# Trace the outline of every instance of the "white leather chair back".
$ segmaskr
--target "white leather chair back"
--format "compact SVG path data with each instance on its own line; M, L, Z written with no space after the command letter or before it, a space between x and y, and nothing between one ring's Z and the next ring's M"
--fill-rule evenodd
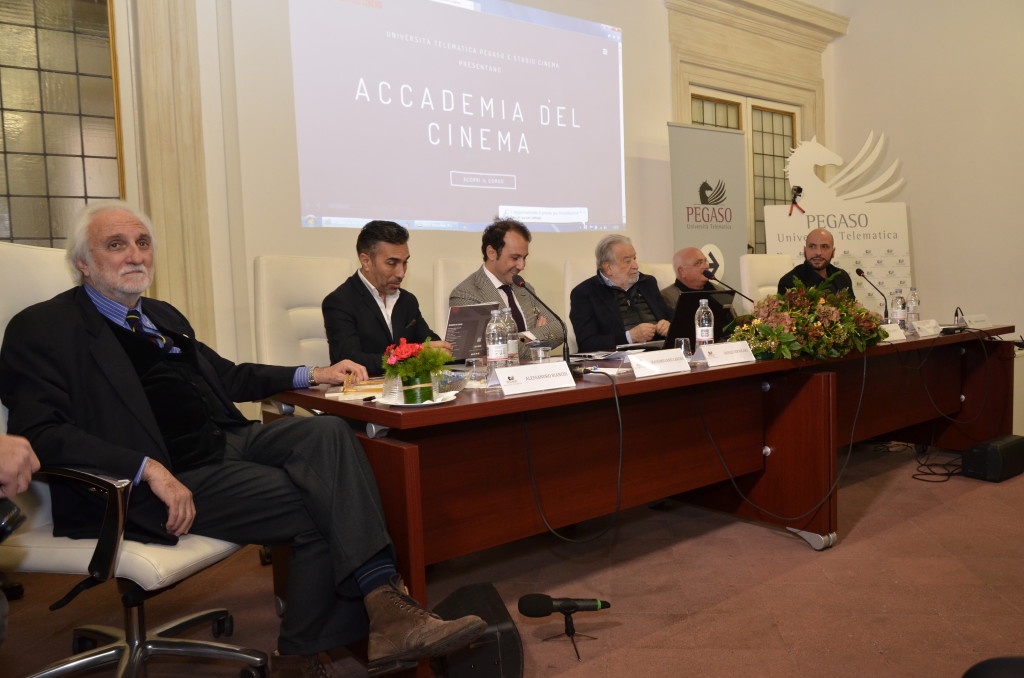
M434 283L434 319L430 326L443 337L446 331L449 306L449 297L452 290L461 282L482 266L482 258L474 259L435 259L433 271Z
M739 258L740 280L740 290L756 302L769 295L777 293L779 279L794 266L791 255L781 254L744 254ZM738 313L749 313L752 309L751 303L737 296L736 300Z
M565 259L563 270L563 299L565 311L565 320L567 327L567 339L570 351L574 353L579 349L575 337L575 332L570 319L571 306L570 301L570 296L573 288L585 280L595 275L597 268L593 256L583 259Z
M640 268L641 272L656 278L659 290L672 284L676 278L675 270L672 264L654 263L641 263Z
M0 337L1 344L8 323L14 315L27 306L46 300L72 287L72 280L65 259L65 250L0 242ZM49 492L45 482L33 481L28 491L18 495L16 500L26 514L25 530L52 523ZM7 408L0 403L0 434L7 431Z
M322 312L322 300L354 272L352 261L344 258L273 255L260 255L254 261L255 324L257 362L274 365L330 365L329 353Z

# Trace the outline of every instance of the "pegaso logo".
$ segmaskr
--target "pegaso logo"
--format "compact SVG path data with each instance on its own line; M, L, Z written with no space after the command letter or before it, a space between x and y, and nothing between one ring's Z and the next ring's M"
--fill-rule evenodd
M719 180L713 190L708 181L705 180L699 187L699 196L701 205L718 205L725 201L726 197L725 185L723 181Z

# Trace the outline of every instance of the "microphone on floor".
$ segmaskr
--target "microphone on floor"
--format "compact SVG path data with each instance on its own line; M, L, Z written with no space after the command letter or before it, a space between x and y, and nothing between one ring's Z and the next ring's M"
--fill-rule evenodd
M545 594L528 594L521 597L518 602L519 612L525 616L534 618L545 617L557 612L565 614L570 614L581 611L596 611L610 608L610 603L604 600L596 599L553 598Z

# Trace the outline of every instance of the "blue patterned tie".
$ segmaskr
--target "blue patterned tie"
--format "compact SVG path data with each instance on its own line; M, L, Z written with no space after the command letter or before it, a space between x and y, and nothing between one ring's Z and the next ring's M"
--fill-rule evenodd
M173 342L169 338L159 334L155 335L146 333L142 323L140 312L135 309L129 309L126 315L126 321L133 333L141 334L152 343L163 350L168 350L173 346Z

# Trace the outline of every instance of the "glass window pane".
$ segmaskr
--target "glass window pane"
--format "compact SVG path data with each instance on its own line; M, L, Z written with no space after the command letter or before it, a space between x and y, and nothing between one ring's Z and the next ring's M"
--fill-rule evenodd
M786 156L787 152L784 145L783 141L783 137L774 134L773 138L774 154L778 156Z
M70 0L36 0L36 18L38 25L42 27L66 30L73 30L71 6Z
M91 198L103 197L108 198L119 198L119 185L118 164L116 159L85 158L86 176L86 195Z
M78 67L80 72L89 74L107 76L111 76L111 61L109 39L102 36L77 35L78 57Z
M3 116L3 121L5 141L5 150L10 153L43 153L41 118L39 113L4 111ZM9 168L13 176L13 169Z
M714 124L714 102L708 100L704 100L703 103L704 111L703 118L706 124Z
M82 161L81 157L49 156L46 160L49 195L66 196L84 196L84 181Z
M37 66L35 31L33 28L0 23L0 65L33 68Z
M10 212L8 198L4 196L0 196L0 239L8 239L11 237L10 216Z
M785 175L784 169L785 165L785 158L781 157L774 157L773 160L774 168L775 170L773 176L784 177Z
M761 110L754 108L751 112L751 130L759 132L763 130L763 114Z
M34 155L7 154L9 188L12 195L46 195L46 186L43 156Z
M74 45L74 34L66 32L45 30L38 31L40 68L51 70L75 72L76 68L76 63Z
M776 178L774 182L775 186L775 194L776 198L780 203L788 201L792 197L788 195L786 188L786 181L782 178Z
M49 238L49 219L48 202L45 197L38 198L12 197L10 201L11 223L11 235L15 238Z
M756 153L763 153L764 151L762 143L762 132L755 132L752 134L753 150Z
M107 5L106 1L88 0L75 0L73 11L76 31L100 35L108 35L108 22Z
M691 98L691 122L696 123L703 123L703 102L699 99L695 98Z
M38 71L34 70L11 68L1 68L0 73L0 92L2 92L2 107L7 109L40 110L40 100Z
M728 127L732 129L740 129L739 120L739 106L735 105L729 107L728 116Z
M44 118L45 134L45 152L53 154L76 155L82 155L82 135L78 116L45 114Z
M0 156L0 194L5 194L8 192L6 174L6 163L3 161L6 159Z
M69 74L42 73L42 102L44 111L52 112L78 114L79 110L78 81L77 76Z
M754 192L755 198L764 198L764 180L761 178L755 178L753 183L754 185Z
M96 115L114 117L114 105L112 79L99 77L81 76L79 80L81 96L82 113L86 115Z
M115 121L111 118L82 117L82 133L84 148L84 154L90 156L117 157L117 148L115 128Z
M65 237L68 233L80 209L84 207L86 203L84 198L50 198L50 218L54 237Z
M30 25L34 25L33 0L3 0L0 4L0 21Z

